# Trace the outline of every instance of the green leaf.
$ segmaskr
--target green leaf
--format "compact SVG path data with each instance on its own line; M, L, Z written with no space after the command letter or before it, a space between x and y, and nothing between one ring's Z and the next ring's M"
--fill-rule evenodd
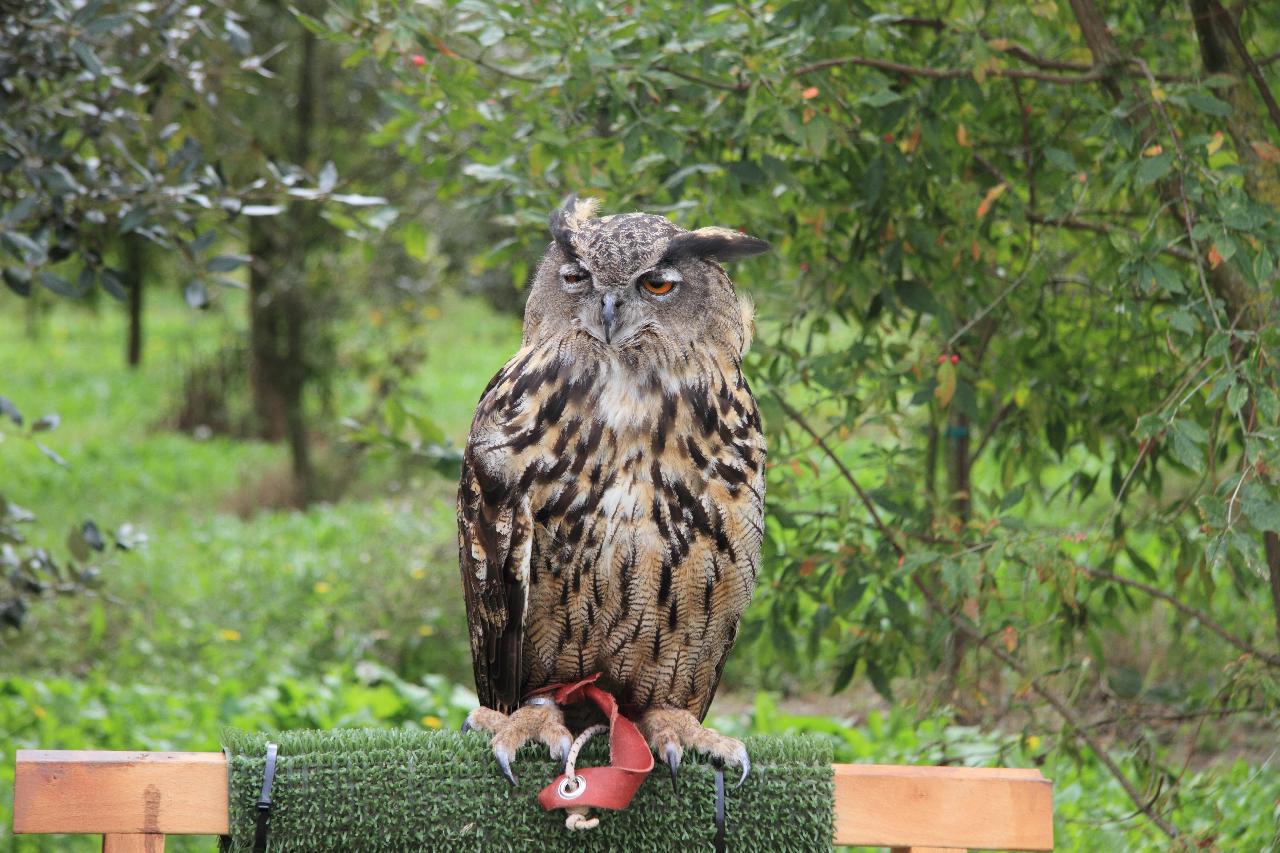
M1025 493L1026 484L1022 483L1007 493L1002 499L999 505L999 511L1002 512L1008 511L1020 503Z
M1232 415L1238 414L1249 397L1249 386L1244 381L1237 381L1230 389L1227 394L1227 406Z
M101 272L99 278L103 289L111 296L121 302L125 301L127 297L126 291L119 273L114 270L105 267Z
M1274 389L1264 385L1256 389L1256 404L1259 415L1264 423L1273 423L1280 419L1280 399Z
M83 67L92 75L96 77L103 74L104 68L92 48L87 44L79 40L72 40L71 49Z
M1195 334L1197 326L1196 319L1189 311L1180 308L1166 315L1165 315L1171 327L1180 332L1187 335L1191 335Z
M1158 576L1154 566L1132 547L1126 546L1125 551L1134 567L1149 580L1154 581L1158 581Z
M23 417L20 411L10 399L0 395L0 415L6 416L16 425L20 427L23 425Z
M1186 96L1187 102L1194 108L1213 116L1224 117L1231 114L1232 108L1230 104L1210 94L1201 92L1192 92Z
M59 295L70 298L78 298L82 295L78 288L67 279L59 275L45 271L41 271L36 275L41 285Z
M327 161L322 168L318 177L318 191L323 194L330 192L336 184L338 179L338 174L336 166L333 161Z
M216 273L232 271L249 262L252 257L245 255L220 255L212 258L206 263L205 267L207 271Z
M66 536L65 543L74 558L78 561L83 563L88 560L92 553L90 548L79 528L73 526Z
M357 194L331 194L332 200L351 206L361 207L366 206L383 205L387 204L387 200L383 197Z
M874 660L868 659L866 663L866 674L878 694L890 703L894 701L890 675Z
M1061 149L1047 146L1044 150L1044 155L1047 161L1056 167L1062 170L1073 174L1078 172L1079 168L1074 159L1070 153Z
M31 275L27 270L19 267L6 267L1 274L7 287L21 297L29 296L31 292Z
M1164 177L1170 171L1173 160L1173 154L1167 150L1152 157L1143 158L1139 163L1135 172L1136 181L1141 186L1148 185Z
M209 307L210 302L206 286L203 280L196 278L188 282L183 291L185 301L191 308L198 309L205 309Z
M935 396L942 408L948 407L955 393L957 382L956 368L949 359L943 359L938 367L936 379Z
M903 95L891 89L886 88L876 90L859 98L858 102L873 107L880 107L903 100Z
M1167 266L1160 263L1152 263L1151 268L1152 274L1160 287L1167 292L1173 294L1185 294L1185 288L1180 276Z
M119 234L127 234L132 232L144 223L151 215L151 209L145 205L138 204L129 208L122 219L119 228Z
M1167 444L1173 458L1181 464L1198 473L1203 471L1205 460L1205 454L1201 446L1208 437L1201 427L1193 422L1179 419L1173 422L1169 431Z
M1256 529L1280 534L1280 501L1255 479L1242 488L1241 508L1251 523Z

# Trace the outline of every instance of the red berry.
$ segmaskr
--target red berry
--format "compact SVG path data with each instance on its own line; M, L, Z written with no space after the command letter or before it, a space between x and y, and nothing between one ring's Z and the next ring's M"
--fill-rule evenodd
M416 54L411 57L411 61L414 66L419 67L424 66L426 61L424 56L420 54Z
M891 133L885 133L883 138L886 143L893 143L895 136Z
M956 364L959 362L960 358L958 354L951 354L950 358L951 364Z
M1024 114L1029 115L1033 112L1032 107L1029 105L1023 107Z
M800 270L806 272L809 270L809 264L806 262L800 262L799 265Z
M942 364L946 362L947 356L944 354L940 354L937 358L937 364Z

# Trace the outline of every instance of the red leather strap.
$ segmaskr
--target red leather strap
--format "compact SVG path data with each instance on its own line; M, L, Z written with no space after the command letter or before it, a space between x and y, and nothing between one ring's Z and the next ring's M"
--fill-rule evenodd
M626 808L654 766L653 755L634 722L620 712L616 699L609 693L593 684L600 677L598 673L575 683L549 686L530 695L549 695L561 706L591 700L605 715L609 724L610 762L608 766L576 769L578 784L586 787L573 788L570 792L581 791L573 797L566 797L561 794L561 785L567 777L561 774L540 792L538 800L545 810L575 807L591 807L618 810Z

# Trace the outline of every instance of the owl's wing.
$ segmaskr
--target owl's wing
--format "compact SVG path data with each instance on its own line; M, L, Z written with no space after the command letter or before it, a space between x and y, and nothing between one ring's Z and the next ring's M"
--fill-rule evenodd
M737 500L737 506L730 507L728 511L736 511L743 520L741 537L732 542L732 549L737 555L739 571L747 573L753 586L760 568L760 535L754 532L763 530L763 511L764 479L762 465L761 474L754 482L750 481ZM730 651L735 643L740 623L735 619L715 657L714 669L705 690L703 701L697 715L700 720L705 718L717 690ZM744 609L750 597L748 592L739 606Z
M458 498L459 554L477 692L482 705L510 714L520 703L522 649L532 542L533 521L527 497L517 492L504 464L509 456L505 448L489 445L483 438L492 426L492 392L508 371L501 372L483 396L464 456Z
M719 558L732 565L737 575L743 579L744 586L730 605L738 612L722 639L719 649L712 655L714 666L706 686L698 716L700 720L705 718L718 687L730 651L737 637L740 614L748 604L759 573L764 526L765 460L767 450L758 408L744 377L739 373L736 387L730 393L737 404L729 407L746 413L734 424L740 437L734 445L724 447L716 465L723 475L742 479L742 487L729 493L717 508L717 512L729 523L724 524L725 541L716 545ZM750 475L742 466L740 456L743 451L755 454L759 463Z

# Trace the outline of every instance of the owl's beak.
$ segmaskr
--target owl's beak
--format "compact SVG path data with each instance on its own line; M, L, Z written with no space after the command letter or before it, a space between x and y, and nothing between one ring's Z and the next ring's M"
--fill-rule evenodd
M610 343L617 326L617 315L616 311L617 303L617 295L611 292L606 294L602 297L601 304L602 308L601 313L603 324L604 337L606 345Z

